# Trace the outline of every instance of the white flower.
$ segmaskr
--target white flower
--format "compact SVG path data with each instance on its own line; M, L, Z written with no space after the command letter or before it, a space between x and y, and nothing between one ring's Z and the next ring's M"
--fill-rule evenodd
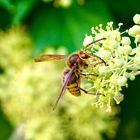
M100 57L104 60L106 60L110 59L111 55L109 51L107 50L100 49L102 50L98 52L97 55L102 56Z
M140 14L136 14L133 18L134 23L136 24L140 24Z
M115 66L120 67L122 67L124 64L124 60L122 59L116 58L114 59L115 65Z
M128 37L122 37L121 44L124 45L130 45L131 43L130 38Z
M130 54L132 51L132 47L128 45L124 45L123 48L124 55L125 54Z
M135 36L140 34L140 26L138 25L134 25L134 26L130 28L128 32L130 36L135 37Z
M106 66L99 60L97 61L97 65L94 65L92 72L98 74L90 82L94 84L92 84L90 89L94 89L94 92L100 93L100 94L104 95L97 98L97 100L96 105L100 107L106 106L107 110L111 110L111 106L110 102L114 99L118 105L123 100L123 96L120 92L121 90L124 85L127 89L128 83L127 84L128 79L133 80L134 80L136 76L140 74L140 25L134 25L134 26L124 32L120 32L120 26L123 24L119 24L119 27L115 30L112 22L108 22L110 23L107 23L106 30L103 29L101 25L92 28L92 31L93 37L91 35L90 38L95 38L93 40L103 37L107 39L101 41L100 43L91 46L91 52L95 52L93 51L96 50L95 54L101 58L106 62ZM140 22L140 15L135 15L134 18L134 22L137 24ZM131 43L135 45L134 49L131 45L130 36L134 37L134 42ZM127 35L123 36L123 33L127 33ZM89 40L88 43L90 43Z
M124 95L120 93L117 93L114 97L114 99L118 105L124 98Z
M134 58L134 62L136 65L140 65L140 56L135 56Z
M91 36L86 35L83 42L83 46L86 46L93 41L93 37L90 35Z
M125 86L127 81L127 78L124 76L120 76L117 80L117 84L123 86Z
M101 75L105 75L109 72L109 68L105 66L100 66L99 68L99 72Z

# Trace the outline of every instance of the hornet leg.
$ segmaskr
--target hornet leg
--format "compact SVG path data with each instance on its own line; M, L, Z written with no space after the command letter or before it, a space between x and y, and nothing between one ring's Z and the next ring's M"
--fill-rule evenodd
M105 96L103 94L97 93L91 93L80 87L80 91L81 89L85 94L96 95L102 95Z

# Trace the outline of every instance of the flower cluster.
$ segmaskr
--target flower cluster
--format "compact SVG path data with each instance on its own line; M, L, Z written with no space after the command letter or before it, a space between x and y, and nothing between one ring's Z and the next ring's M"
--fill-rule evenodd
M30 39L24 28L18 27L20 28L14 28L7 31L0 31L0 48L1 52L0 59L0 97L1 109L15 128L14 132L10 138L10 140L13 140L22 138L26 140L41 140L45 139L52 140L66 140L70 138L73 139L103 140L101 133L105 134L111 138L115 136L116 129L119 122L114 116L117 112L117 109L114 108L111 113L107 113L102 110L104 109L92 108L89 103L93 101L91 96L87 96L86 101L84 96L77 98L70 95L72 94L67 94L62 98L61 102L56 110L52 112L52 106L58 95L61 86L62 72L65 66L64 62L60 62L35 63L33 57L31 57L32 51L32 44ZM64 48L60 48L56 50L52 48L47 48L45 53L50 54L66 54L66 50Z
M106 29L103 29L101 23L98 27L92 28L92 35L88 36L87 34L86 36L83 45L85 46L90 43L93 39L97 40L101 38L105 38L105 40L100 41L90 46L90 51L103 59L106 63L106 65L102 64L98 64L98 65L94 63L92 59L91 63L92 69L91 68L87 71L91 73L96 73L97 76L91 77L89 79L90 86L89 89L94 92L98 95L100 96L96 96L97 98L96 106L102 107L104 106L106 107L106 111L111 111L111 103L113 99L115 100L118 105L123 99L122 88L123 87L128 87L128 80L134 80L136 75L140 75L140 15L136 14L133 19L135 24L137 24L127 30L123 32L120 32L120 27L124 24L120 23L119 24L118 28L114 29L113 26L113 22L111 22L107 23ZM132 45L130 38L134 36L134 40L135 48L132 48L131 43Z

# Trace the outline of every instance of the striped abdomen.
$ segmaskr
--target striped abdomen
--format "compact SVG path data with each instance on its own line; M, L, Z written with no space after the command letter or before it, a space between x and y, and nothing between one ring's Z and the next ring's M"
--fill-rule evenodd
M78 73L74 72L73 72L71 76L70 78L69 76L69 80L67 85L66 88L72 95L76 96L80 96L81 95L80 90L80 86L79 88L80 82L80 77ZM68 80L67 77L70 71L71 70L67 69L64 71L63 83L64 82L67 80Z
M76 96L80 96L81 95L79 85L78 87L78 83L74 82L76 83L72 83L67 86L68 91L73 95Z

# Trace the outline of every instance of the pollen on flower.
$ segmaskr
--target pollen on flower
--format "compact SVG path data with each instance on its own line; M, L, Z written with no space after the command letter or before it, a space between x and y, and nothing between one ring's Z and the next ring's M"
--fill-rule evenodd
M111 103L114 99L117 105L118 104L123 100L124 95L121 93L122 87L128 87L128 80L134 80L136 76L140 74L140 25L135 25L128 29L122 32L120 32L120 27L124 24L120 23L119 23L117 28L113 27L113 22L108 22L104 30L102 24L98 26L94 27L92 27L92 36L88 36L89 38L95 38L92 40L95 40L101 38L106 38L106 39L91 46L91 52L95 53L95 54L106 62L106 66L105 64L101 62L96 65L94 65L93 69L89 69L91 73L96 73L97 76L94 76L93 80L89 80L90 83L92 83L90 89L94 89L94 93L95 92L100 94L100 97L96 96L97 100L97 102L95 103L97 107L106 107L106 111L111 111ZM140 15L136 14L133 19L136 24L138 24L139 23ZM131 42L130 37L130 36L134 37L134 42ZM135 44L135 48L134 45L132 48L131 44ZM86 41L90 43L90 39L88 40ZM91 64L96 63L91 61ZM89 73L89 71L86 72ZM125 32L125 37L124 35Z

